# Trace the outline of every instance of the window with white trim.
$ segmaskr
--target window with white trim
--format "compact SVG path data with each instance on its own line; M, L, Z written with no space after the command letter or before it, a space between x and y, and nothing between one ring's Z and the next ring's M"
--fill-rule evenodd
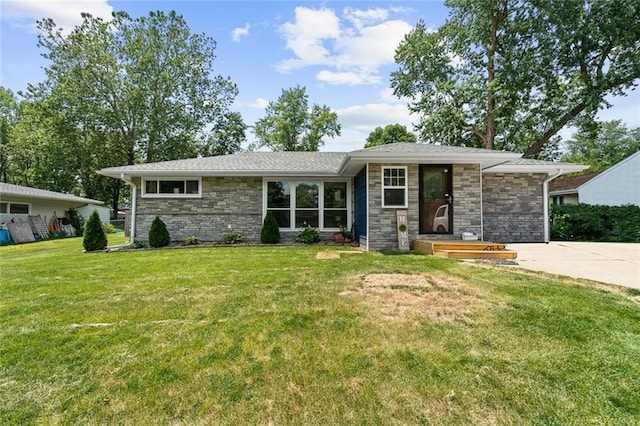
M407 167L382 167L382 207L389 208L407 208Z
M161 179L143 179L142 188L142 197L180 197L184 198L191 197L201 197L201 178L163 178Z
M30 215L31 205L27 203L3 202L0 205L0 213L3 214Z
M298 229L306 227L314 227L322 229L337 230L342 226L349 227L348 200L348 183L344 181L306 181L270 180L265 182L265 199L266 211L271 212L276 220L280 228L287 229Z

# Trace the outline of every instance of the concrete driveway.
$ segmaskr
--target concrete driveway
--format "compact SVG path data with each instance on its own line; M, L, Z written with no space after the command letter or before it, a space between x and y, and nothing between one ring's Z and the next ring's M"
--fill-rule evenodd
M520 267L531 270L540 271L577 278L581 278L633 288L640 289L640 244L634 243L602 243L553 241L548 244L540 243L526 243L508 244L507 248L518 251L516 261Z

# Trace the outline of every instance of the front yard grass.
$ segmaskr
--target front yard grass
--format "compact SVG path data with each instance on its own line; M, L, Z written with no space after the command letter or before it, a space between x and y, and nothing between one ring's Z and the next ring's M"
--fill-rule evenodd
M337 246L298 246L218 247L83 254L81 238L0 247L0 424L310 424L637 424L640 414L640 297L614 288L554 277L417 255L384 255L377 253L317 253L345 249Z

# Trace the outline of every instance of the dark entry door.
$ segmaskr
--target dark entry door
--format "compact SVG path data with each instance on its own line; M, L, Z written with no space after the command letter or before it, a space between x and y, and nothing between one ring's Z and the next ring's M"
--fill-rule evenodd
M420 170L420 234L453 234L453 220L452 169L451 165L421 165Z

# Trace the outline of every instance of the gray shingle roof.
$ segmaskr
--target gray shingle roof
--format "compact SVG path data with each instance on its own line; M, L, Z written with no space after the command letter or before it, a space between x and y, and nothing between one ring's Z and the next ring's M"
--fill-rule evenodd
M103 204L103 202L96 200L81 197L73 195L23 186L4 183L0 183L0 197L14 196L15 197L27 197L32 198L65 201L84 204Z
M483 170L508 167L521 172L540 171L562 164L537 160L521 159L519 153L473 148L417 143L396 143L348 152L248 152L229 155L189 159L107 168L100 170L101 174L117 178L123 177L127 179L133 176L302 176L352 176L367 162L411 162L426 163L449 162L453 163L462 162L479 163Z
M161 173L172 172L178 173L185 172L194 173L201 172L212 173L219 172L258 174L298 173L321 174L337 174L348 153L340 152L247 152L237 154L151 163L102 169L101 173L112 176L122 173L129 174L139 172L157 172Z
M502 154L522 155L512 152L498 151L485 149L443 145L439 145L420 143L406 143L398 143L388 144L352 151L353 154L362 153L395 153L418 154L485 154L489 155Z

